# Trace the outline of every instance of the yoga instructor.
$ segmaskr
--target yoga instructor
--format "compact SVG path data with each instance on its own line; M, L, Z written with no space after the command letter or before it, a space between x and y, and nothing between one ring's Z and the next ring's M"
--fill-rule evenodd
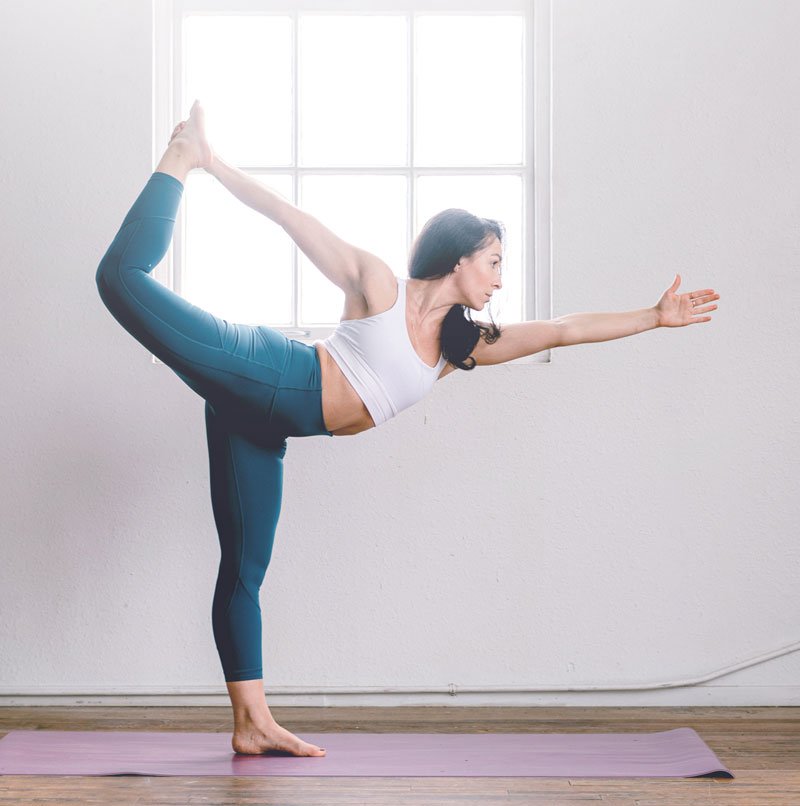
M340 239L315 218L216 156L206 139L203 108L195 100L187 120L177 124L162 159L129 210L97 269L96 283L102 301L119 324L204 399L211 502L222 555L212 605L213 632L234 714L233 750L251 755L277 749L299 756L323 756L326 750L304 741L276 723L267 705L262 678L262 628L259 591L268 566L281 507L284 459L288 437L354 435L385 422L426 395L436 381L456 370L506 362L550 348L624 337L658 327L676 327L709 321L719 295L711 288L678 295L679 275L654 307L620 313L573 314L549 321L529 321L504 325L473 321L468 309L481 310L502 285L504 225L452 207L429 219L412 245L407 278L398 278L381 259ZM192 304L154 279L150 273L168 251L188 172L206 169L240 200L281 226L322 273L345 293L344 317L331 337L308 346L266 326L231 323Z

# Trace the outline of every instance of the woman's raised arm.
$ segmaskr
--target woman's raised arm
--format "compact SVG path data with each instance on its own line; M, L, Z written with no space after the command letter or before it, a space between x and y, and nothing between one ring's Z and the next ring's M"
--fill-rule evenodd
M357 292L360 287L359 252L355 246L342 239L315 217L299 208L287 199L237 168L228 164L215 154L213 164L206 170L214 176L242 202L279 224L317 268L333 283L347 293Z
M288 213L295 207L289 200L251 176L224 161L215 153L212 165L204 170L217 178L231 193L248 206L279 224L283 225Z

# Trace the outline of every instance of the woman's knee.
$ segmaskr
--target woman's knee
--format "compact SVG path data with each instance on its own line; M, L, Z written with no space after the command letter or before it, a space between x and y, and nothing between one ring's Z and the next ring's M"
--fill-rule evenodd
M120 229L100 261L95 274L95 281L102 300L107 306L119 292L121 284L121 268L122 258L138 222L133 221L124 225Z

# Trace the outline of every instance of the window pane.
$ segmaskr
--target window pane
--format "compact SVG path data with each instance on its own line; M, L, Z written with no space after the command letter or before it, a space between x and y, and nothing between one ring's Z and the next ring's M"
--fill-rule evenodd
M404 165L407 159L407 22L404 16L328 16L302 15L299 21L299 161L301 165L316 166Z
M415 164L425 166L443 165L522 164L523 106L523 42L524 18L520 16L417 16L415 26Z
M495 322L508 323L522 321L523 299L521 239L524 206L522 178L516 176L423 176L418 179L417 190L417 217L415 223L415 235L420 231L428 219L444 209L461 208L479 217L499 220L506 228L506 240L502 264L502 288L494 293L491 303L479 310L471 309L473 319L480 321L489 321L490 310Z
M313 215L344 240L375 255L387 263L395 276L406 276L407 250L406 239L407 201L407 178L400 176L312 176L304 177L301 187L301 201L299 206ZM311 324L338 323L343 314L345 293L325 277L316 266L300 252L301 322Z
M181 294L191 302L229 321L250 324L290 325L292 321L292 241L281 227L242 203L209 174L190 173L187 179L184 203L186 253L181 275L182 281ZM269 175L264 183L288 199L292 198L292 177Z
M207 134L212 147L232 165L291 165L292 109L292 30L290 18L281 16L243 16L193 15L185 19L185 64L184 95L187 113L195 97L200 99L207 114Z

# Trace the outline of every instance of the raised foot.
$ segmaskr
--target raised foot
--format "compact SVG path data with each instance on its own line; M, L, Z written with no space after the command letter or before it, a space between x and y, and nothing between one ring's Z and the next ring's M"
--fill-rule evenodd
M214 158L214 153L206 138L205 127L205 113L199 101L195 100L190 110L189 119L178 123L173 131L168 146L179 146L190 158L193 168L207 168L212 165Z
M243 727L235 730L232 740L232 748L236 753L247 754L283 753L295 756L326 756L326 750L304 741L279 725L261 729L254 726Z

